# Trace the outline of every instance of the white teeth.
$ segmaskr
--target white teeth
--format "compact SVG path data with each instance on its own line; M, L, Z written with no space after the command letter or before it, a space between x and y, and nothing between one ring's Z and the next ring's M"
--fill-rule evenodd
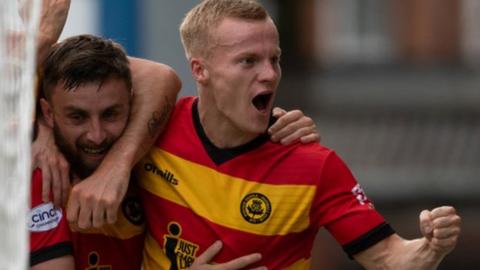
M107 149L105 148L98 149L94 148L83 148L82 150L87 153L90 154L99 154L105 151Z

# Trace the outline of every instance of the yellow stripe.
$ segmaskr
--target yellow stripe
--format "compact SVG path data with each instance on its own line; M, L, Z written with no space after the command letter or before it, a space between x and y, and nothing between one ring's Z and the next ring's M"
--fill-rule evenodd
M150 234L146 234L145 243L143 258L143 270L155 270L170 269L171 263L160 246L158 244L154 238ZM310 269L311 259L301 259L296 262L285 269L286 270L306 270Z
M296 262L292 265L285 269L288 270L306 270L310 269L311 260L309 259L302 259Z
M152 162L147 159L143 160L139 168L140 184L143 188L160 197L185 207L191 208L195 213L213 222L229 228L240 230L246 232L265 235L283 235L293 232L299 232L308 227L310 206L315 193L315 186L303 185L280 185L264 184L222 174L210 168L180 158L160 149L152 149L148 158L155 162L157 168L165 172L171 172L178 181L178 185L174 185L159 175L145 170L145 164ZM242 200L246 195L254 192L264 194L271 203L271 215L264 223L254 224L245 221L241 214L240 209Z
M170 260L166 256L164 252L151 235L147 233L145 240L145 243L143 257L143 270L154 270L169 269L171 264Z

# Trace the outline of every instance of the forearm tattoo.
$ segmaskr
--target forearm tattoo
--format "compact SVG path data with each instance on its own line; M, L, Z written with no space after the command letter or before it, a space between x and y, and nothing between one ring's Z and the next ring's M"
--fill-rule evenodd
M148 122L148 129L149 133L152 138L155 138L157 134L165 125L168 119L168 117L173 106L166 96L165 98L163 110L159 111L155 111L153 112L151 117Z

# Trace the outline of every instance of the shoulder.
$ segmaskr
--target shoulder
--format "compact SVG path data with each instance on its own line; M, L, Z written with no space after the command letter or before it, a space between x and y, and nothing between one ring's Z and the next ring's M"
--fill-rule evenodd
M334 150L331 149L318 143L314 143L306 144L297 143L290 146L285 146L273 144L278 148L287 153L290 159L299 160L307 164L310 163L314 164L317 166L323 163L332 156L337 156Z
M293 173L297 177L318 181L326 168L332 156L336 156L334 151L317 143L308 144L306 145L299 143L287 146L271 142L268 142L256 151L252 152L249 156L248 160L253 163L260 162L270 168L275 168L275 171L284 174L292 175Z
M297 152L297 154L302 155L313 155L318 156L325 157L334 153L334 150L327 147L319 143L315 143L305 144L298 143L295 148Z
M187 96L180 98L177 102L177 103L175 107L179 109L189 109L191 110L193 105L197 102L197 97L193 96Z
M191 119L192 117L192 110L194 105L197 101L197 98L193 96L185 96L187 97L183 97L178 100L173 111L172 116L171 118L176 120L177 121L180 119Z

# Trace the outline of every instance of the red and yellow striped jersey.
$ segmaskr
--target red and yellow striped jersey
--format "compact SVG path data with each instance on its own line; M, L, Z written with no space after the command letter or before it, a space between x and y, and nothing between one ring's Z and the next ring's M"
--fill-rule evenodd
M30 266L36 265L49 260L67 255L73 255L75 261L76 269L81 270L99 269L108 270L130 270L141 269L142 256L145 234L145 221L144 212L139 199L135 192L131 188L122 203L115 224L103 226L102 228L73 232L66 221L65 211L54 207L52 203L42 203L41 192L42 181L41 172L38 168L32 175L32 201L28 224L30 232Z
M309 269L312 245L319 228L325 226L345 249L355 252L370 244L373 235L389 235L391 230L365 196L347 167L333 151L318 144L284 146L269 141L267 135L262 135L246 145L230 149L218 149L206 137L199 121L195 98L182 98L177 104L166 130L155 146L138 166L136 172L143 190L141 194L147 218L148 230L144 253L144 269L185 269L207 248L216 240L223 240L223 249L215 258L215 262L220 263L255 252L262 252L262 260L255 265L264 265L271 269Z

